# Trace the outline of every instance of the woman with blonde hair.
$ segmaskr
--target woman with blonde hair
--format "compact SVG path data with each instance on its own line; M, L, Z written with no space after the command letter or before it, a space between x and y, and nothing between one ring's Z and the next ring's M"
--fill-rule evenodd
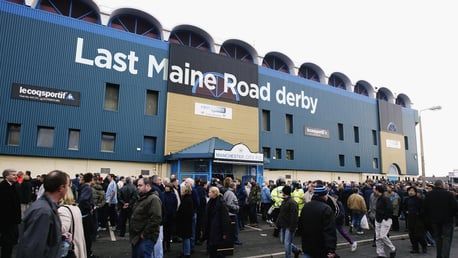
M191 254L191 238L193 233L192 228L194 212L194 206L192 198L192 188L191 184L184 182L180 186L180 190L182 198L181 203L178 209L177 214L177 233L182 239L182 257L189 258Z
M231 229L231 223L228 211L218 188L216 187L211 187L208 194L209 198L210 198L207 205L207 218L204 235L204 239L207 240L209 255L210 258L215 258L224 257L223 253L218 253L217 249L229 243L233 246L233 236L230 235Z
M63 199L59 202L58 214L60 218L62 226L62 235L68 232L72 233L72 241L74 253L77 258L85 258L87 257L83 226L82 220L82 216L81 212L79 208L76 204L72 191L67 191Z

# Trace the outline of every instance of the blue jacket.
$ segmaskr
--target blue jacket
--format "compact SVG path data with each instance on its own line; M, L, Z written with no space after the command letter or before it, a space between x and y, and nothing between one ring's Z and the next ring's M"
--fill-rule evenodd
M261 203L271 203L271 194L270 190L267 186L263 186L261 192Z
M242 184L236 188L236 194L238 201L239 207L244 207L246 205L247 193L244 185Z

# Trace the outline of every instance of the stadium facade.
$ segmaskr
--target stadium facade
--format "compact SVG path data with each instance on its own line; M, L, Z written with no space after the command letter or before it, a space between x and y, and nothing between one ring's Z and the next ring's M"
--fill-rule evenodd
M59 168L72 174L90 171L94 173L123 175L158 174L166 178L173 174L203 178L232 176L240 178L255 176L260 180L283 176L288 179L342 181L388 178L392 180L417 177L418 173L416 128L419 111L412 109L409 97L404 94L394 95L387 87L378 88L363 80L352 83L344 73L337 72L327 76L319 66L312 63L294 64L289 57L279 52L259 53L246 42L236 39L217 42L205 31L190 24L179 25L169 30L162 28L161 22L142 10L127 8L105 12L92 1L4 1L0 2L0 110L0 163L3 168L9 167L38 174Z

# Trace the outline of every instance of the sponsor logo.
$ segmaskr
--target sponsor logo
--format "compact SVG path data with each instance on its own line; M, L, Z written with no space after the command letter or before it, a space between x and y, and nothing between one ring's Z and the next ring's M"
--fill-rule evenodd
M35 86L13 83L12 88L12 98L19 99L36 101L52 103L67 105L78 106L80 101L79 96L79 92L74 92L56 89Z

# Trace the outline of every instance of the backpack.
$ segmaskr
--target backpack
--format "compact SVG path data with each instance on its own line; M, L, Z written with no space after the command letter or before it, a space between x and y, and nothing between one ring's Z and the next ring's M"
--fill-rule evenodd
M345 210L341 201L337 200L333 203L335 203L336 210L335 211L335 220L336 224L343 225L345 220ZM334 198L329 198L332 199Z

